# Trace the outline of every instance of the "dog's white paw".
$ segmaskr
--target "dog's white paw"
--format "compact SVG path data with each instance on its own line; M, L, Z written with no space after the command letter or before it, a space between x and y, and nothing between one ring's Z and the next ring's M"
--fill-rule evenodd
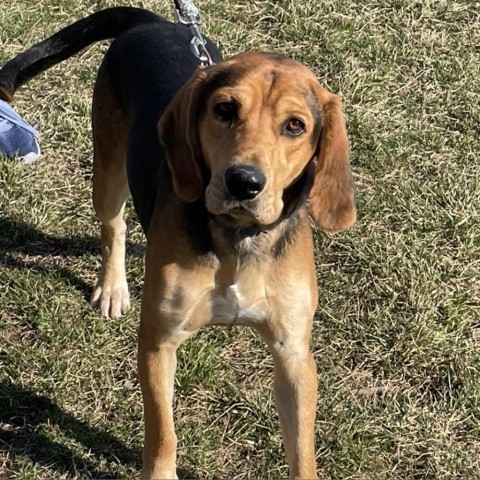
M94 289L90 301L91 308L98 308L100 311L102 316L109 318L116 318L126 313L130 308L130 302L128 288L126 283L118 285L110 285L106 282L101 282L99 281Z

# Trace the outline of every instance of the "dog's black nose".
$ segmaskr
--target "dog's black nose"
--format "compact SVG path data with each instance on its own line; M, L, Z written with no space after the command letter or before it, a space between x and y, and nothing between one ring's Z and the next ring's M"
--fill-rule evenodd
M263 189L265 187L266 179L262 171L255 167L247 165L238 165L228 168L225 174L225 180L227 188L231 195L241 200L245 200L252 199L258 195Z

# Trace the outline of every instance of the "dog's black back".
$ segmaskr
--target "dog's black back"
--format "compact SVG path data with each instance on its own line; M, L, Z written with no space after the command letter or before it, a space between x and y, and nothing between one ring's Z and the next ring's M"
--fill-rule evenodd
M192 75L199 66L199 60L190 52L191 33L185 26L164 21L157 23L146 24L124 32L113 42L104 59L104 67L121 106L127 113L130 123L130 130L127 152L127 169L129 186L138 216L143 228L147 229L154 206L157 191L171 185L170 174L165 161L165 152L158 138L157 124L163 112L175 94ZM207 49L216 63L221 60L221 54L215 45L207 39Z

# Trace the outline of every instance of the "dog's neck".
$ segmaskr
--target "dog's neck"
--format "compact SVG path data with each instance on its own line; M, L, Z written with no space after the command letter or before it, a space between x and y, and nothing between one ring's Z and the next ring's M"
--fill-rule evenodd
M211 233L214 254L219 258L226 257L234 258L237 263L239 269L242 263L253 261L259 264L268 263L282 256L295 239L299 227L308 223L306 211L300 210L289 217L285 218L277 224L269 229L254 235L249 235L243 230L235 230L224 226L213 220L209 221L209 229Z

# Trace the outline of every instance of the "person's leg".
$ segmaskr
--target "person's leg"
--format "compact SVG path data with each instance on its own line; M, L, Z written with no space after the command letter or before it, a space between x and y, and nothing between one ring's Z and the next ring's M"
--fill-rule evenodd
M8 157L18 157L23 159L24 163L31 163L38 159L41 154L40 148L37 142L36 137L39 132L29 124L6 102L0 100L0 155Z

